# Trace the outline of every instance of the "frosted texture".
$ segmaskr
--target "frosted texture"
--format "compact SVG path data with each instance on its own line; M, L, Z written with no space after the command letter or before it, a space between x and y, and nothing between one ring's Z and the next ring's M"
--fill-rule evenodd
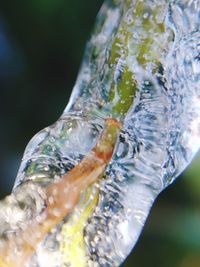
M38 247L36 252L26 266L53 267L89 267L104 266L109 267L120 266L135 245L150 209L158 194L176 178L192 160L200 145L200 39L199 26L200 14L199 1L166 1L162 0L130 1L105 1L98 16L95 28L87 47L83 61L70 101L60 119L53 125L41 131L31 140L26 149L12 195L0 204L0 233L3 243L12 231L17 231L24 223L40 213L44 206L44 202L41 190L76 165L94 146L104 125L105 118L112 116L122 122L123 126L112 159L99 183L92 186L90 194L94 197L98 194L98 201L84 222L79 232L75 231L82 215L92 201L92 197L86 198L84 191L81 201L72 214L65 219ZM84 244L78 242L80 234ZM77 241L77 247L73 248L72 243Z

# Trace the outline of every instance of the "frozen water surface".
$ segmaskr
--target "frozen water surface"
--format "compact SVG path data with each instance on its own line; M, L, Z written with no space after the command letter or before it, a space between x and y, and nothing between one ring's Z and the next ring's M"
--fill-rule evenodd
M82 65L69 103L60 119L53 125L41 131L31 140L26 149L12 195L0 203L0 229L1 243L10 238L9 234L21 229L25 223L41 212L44 207L43 190L49 183L60 178L63 174L74 167L95 145L104 126L104 119L110 116L117 118L123 125L112 159L107 168L104 176L99 183L91 186L87 192L83 192L80 202L73 212L39 245L37 250L26 266L52 267L65 266L71 267L120 266L135 245L150 209L158 194L184 170L198 151L200 144L200 5L198 0L166 1L162 0L130 1L109 0L105 2L99 13L94 31L88 43ZM93 205L86 217L82 215ZM97 196L97 204L91 202Z

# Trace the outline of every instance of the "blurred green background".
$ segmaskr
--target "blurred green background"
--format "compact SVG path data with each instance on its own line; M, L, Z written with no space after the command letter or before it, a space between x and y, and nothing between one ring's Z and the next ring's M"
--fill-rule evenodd
M0 138L0 194L1 198L10 192L17 172L24 149L31 137L41 129L57 120L66 105L78 71L86 41L89 37L97 13L103 1L85 0L36 0L4 1L0 0L0 121L1 125ZM199 177L200 165L200 157L197 157L183 175L158 198L152 210L140 239L133 252L122 266L126 267L200 267L200 181Z

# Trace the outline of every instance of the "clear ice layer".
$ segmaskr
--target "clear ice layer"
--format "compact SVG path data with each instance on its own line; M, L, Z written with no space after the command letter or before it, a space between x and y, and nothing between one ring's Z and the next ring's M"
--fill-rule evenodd
M98 16L95 28L87 47L81 68L70 100L62 116L56 123L40 132L31 140L26 149L13 191L12 195L0 203L0 235L2 240L9 237L9 233L22 228L24 223L30 220L44 208L44 201L41 190L71 169L94 147L104 126L104 121L108 116L113 116L122 122L123 126L111 161L107 167L104 177L90 188L91 197L98 195L98 202L83 223L79 224L85 211L91 204L92 199L84 191L80 202L72 214L59 224L38 247L30 262L25 266L54 267L91 267L101 266L110 267L119 266L132 250L139 236L152 205L158 194L176 178L188 165L200 148L200 2L194 0L166 1L162 0L130 1L111 0L104 3ZM73 248L73 243L78 245Z

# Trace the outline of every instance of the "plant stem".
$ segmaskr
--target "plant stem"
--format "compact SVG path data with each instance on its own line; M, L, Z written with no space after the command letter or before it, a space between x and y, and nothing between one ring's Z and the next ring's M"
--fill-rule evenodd
M80 199L82 192L92 184L98 181L99 178L103 176L104 171L112 156L114 148L121 126L119 122L113 119L107 119L105 128L102 133L96 145L82 160L82 161L67 173L62 176L59 181L53 183L47 187L46 192L46 200L45 198L46 207L43 212L34 219L21 231L10 236L8 241L0 247L0 261L1 267L21 267L26 263L36 250L38 245L53 228L57 225L69 214L74 210Z

